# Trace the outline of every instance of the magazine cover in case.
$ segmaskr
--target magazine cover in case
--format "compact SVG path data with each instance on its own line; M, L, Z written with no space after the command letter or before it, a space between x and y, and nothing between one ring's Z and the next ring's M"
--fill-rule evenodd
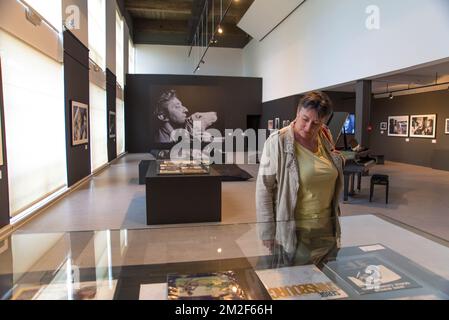
M428 269L422 264L415 261L389 248L385 245L377 243L368 245L356 246L341 248L336 260L328 262L324 265L323 271L336 283L344 289L352 298L359 299L449 299L449 281L444 277Z
M246 299L245 293L239 284L233 271L225 271L227 272L203 273L186 275L170 274L167 276L168 290L168 300L242 300Z
M390 264L374 256L367 256L365 257L359 257L345 261L333 261L328 263L327 266L335 272L355 289L360 295L381 292L386 292L390 291L417 288L421 287L418 283Z
M346 293L336 285L322 272L314 265L306 265L304 266L285 267L275 269L257 270L256 273L264 285L270 296L274 300L322 300L339 299L349 297Z

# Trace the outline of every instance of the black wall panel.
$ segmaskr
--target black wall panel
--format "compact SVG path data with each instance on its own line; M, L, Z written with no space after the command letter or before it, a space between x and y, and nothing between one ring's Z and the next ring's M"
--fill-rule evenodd
M64 35L64 78L66 125L67 166L67 175L69 187L91 174L90 144L72 146L72 132L71 125L72 121L71 116L71 101L75 101L89 105L89 50L71 33L65 30ZM90 131L90 120L89 122L89 133Z
M116 115L116 77L108 68L106 71L106 80L107 108L108 120L107 124L108 136L108 163L117 158L117 144L116 137L111 138L109 135L110 129L110 125L109 116L110 112L114 112Z
M2 150L1 150L3 157L3 165L0 165L1 176L0 183L0 228L1 228L9 224L10 213L9 210L9 199L8 178L7 163L6 146L4 113L3 92L2 80L1 59L0 62L0 118L2 146Z
M446 90L402 96L397 96L391 100L387 98L377 99L373 99L372 106L372 115L371 117L373 129L371 136L371 147L376 153L385 155L385 159L388 160L435 168L438 169L449 170L449 161L440 161L444 159L449 159L447 155L449 152L449 135L445 134L445 119L449 117L449 91ZM409 138L410 142L406 142L404 137L388 137L386 130L382 135L380 129L380 122L388 122L388 117L398 115L424 115L427 114L437 114L437 120L436 137L437 143L433 144L432 139L422 138Z
M235 129L240 128L246 131L248 123L248 117L262 115L262 79L258 78L205 76L173 75L127 75L125 91L125 115L126 147L128 152L135 153L148 152L152 149L159 148L154 142L154 129L152 120L155 116L154 112L155 108L154 103L157 99L156 92L162 88L172 88L176 90L181 101L189 110L189 114L196 112L204 112L215 111L218 115L218 119L214 126L221 131L225 129Z

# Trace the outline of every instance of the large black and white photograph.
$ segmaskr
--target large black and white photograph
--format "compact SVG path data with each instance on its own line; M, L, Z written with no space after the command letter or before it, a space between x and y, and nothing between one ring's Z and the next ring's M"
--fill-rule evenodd
M431 114L427 115L411 115L410 118L411 125L410 128L410 137L425 138L435 138L436 134L436 114Z
M109 119L108 117L109 123L109 138L115 138L116 136L116 113L113 111L109 111Z
M169 144L177 142L173 134L176 129L184 129L184 133L190 139L196 138L200 139L204 142L210 142L211 137L207 134L206 130L214 128L222 132L224 128L224 122L220 117L220 93L216 91L213 87L200 87L192 88L192 86L152 86L150 90L151 94L152 118L150 122L153 132L153 142L159 144Z
M445 134L449 134L449 119L445 119Z
M397 137L408 137L409 121L409 116L391 116L389 117L388 118L388 136Z
M74 101L73 100L71 105L72 113L72 145L74 146L89 143L88 124L88 120L89 114L88 109L88 105Z

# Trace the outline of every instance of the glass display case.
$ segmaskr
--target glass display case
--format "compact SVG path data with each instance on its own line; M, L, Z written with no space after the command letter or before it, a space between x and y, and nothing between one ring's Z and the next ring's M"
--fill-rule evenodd
M81 299L148 299L153 300L180 299L242 299L246 300L321 299L449 299L449 243L411 228L375 215L359 215L335 219L223 225L157 226L147 229L94 231L39 234L16 233L0 241L0 298L5 299L25 300L54 299L74 300Z
M210 165L204 162L199 161L173 160L157 160L157 175L185 175L210 174Z

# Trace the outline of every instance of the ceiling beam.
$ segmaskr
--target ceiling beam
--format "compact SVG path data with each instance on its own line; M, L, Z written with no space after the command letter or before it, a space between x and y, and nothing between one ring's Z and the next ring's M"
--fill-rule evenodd
M126 0L126 8L131 11L148 11L173 13L186 14L192 14L192 4L194 0L178 0L174 1L166 0L154 0L150 1L146 0Z

